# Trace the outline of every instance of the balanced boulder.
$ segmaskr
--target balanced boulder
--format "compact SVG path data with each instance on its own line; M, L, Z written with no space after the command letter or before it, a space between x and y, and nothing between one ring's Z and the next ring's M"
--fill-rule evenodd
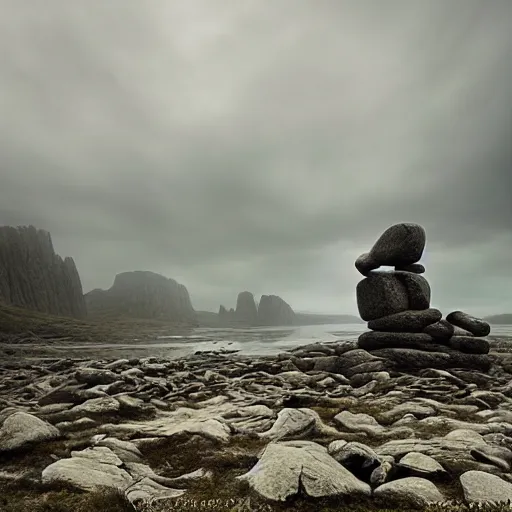
M480 338L489 335L490 326L484 321L459 311L453 312L443 319L441 311L430 307L431 291L429 283L422 275L426 268L419 263L426 241L425 230L417 224L403 223L389 227L381 236L369 252L362 255L356 260L356 267L365 277L356 287L357 303L361 318L368 322L369 332L363 333L358 340L359 347L389 361L394 369L420 369L426 367L444 369L455 367L487 370L491 366L488 354L490 348L489 341ZM394 271L376 271L381 266L393 266Z
M419 224L405 223L401 223L392 226L385 231L377 241L369 252L362 255L356 260L356 267L363 275L367 275L368 272L381 266L396 266L401 267L411 265L417 263L421 258L426 242L426 235L424 230Z

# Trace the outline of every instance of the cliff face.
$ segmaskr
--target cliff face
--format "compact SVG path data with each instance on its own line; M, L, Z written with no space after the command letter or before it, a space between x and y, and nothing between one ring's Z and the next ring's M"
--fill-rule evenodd
M80 318L86 316L86 310L80 278L73 259L68 257L63 260L59 255L55 254L50 234L43 230L39 230L32 226L14 227L2 226L0 230L0 300L8 304L56 315L70 316Z
M241 323L249 325L254 325L257 323L258 313L255 301L253 294L247 291L239 293L237 300L236 308L235 313L236 320Z
M274 295L263 295L260 300L258 312L258 324L264 326L277 326L294 325L296 322L295 314L289 304L279 297Z
M173 280L152 272L144 271L135 271L118 274L115 278L113 286L108 290L93 290L85 295L88 311L93 315L102 315L123 316L170 321L181 323L195 323L196 317L187 288Z

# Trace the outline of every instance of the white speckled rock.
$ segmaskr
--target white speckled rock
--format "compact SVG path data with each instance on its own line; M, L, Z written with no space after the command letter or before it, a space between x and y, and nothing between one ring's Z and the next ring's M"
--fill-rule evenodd
M57 438L60 434L58 429L45 421L25 412L15 412L6 418L0 430L0 452L4 452L19 449L33 443L51 440Z
M374 497L380 499L391 502L400 502L402 505L405 501L412 506L425 506L431 503L443 502L445 499L443 495L431 481L422 478L412 477L395 480L384 484L374 490Z
M310 497L337 496L370 496L371 492L369 485L359 480L328 454L327 449L316 443L305 441L290 441L281 443L271 443L261 452L259 462L247 473L237 478L250 482L250 486L257 492L268 499L279 501L283 501L299 492L300 485Z
M121 466L123 462L113 451L106 447L92 447L79 451L71 451L71 457L85 458L88 459L105 464L111 464L117 466Z
M329 455L333 456L340 451L343 447L347 445L349 443L345 440L343 440L339 439L341 440L336 440L331 442L327 447Z
M444 473L445 471L441 464L431 457L422 453L414 452L410 452L401 459L398 463L403 467L408 468L412 470L427 474Z
M364 413L359 413L355 414L348 411L342 411L334 417L334 421L342 427L350 431L356 431L364 432L370 435L379 435L385 433L386 429L378 423L376 419L369 415Z
M140 502L146 502L150 503L156 500L174 498L178 497L184 494L186 490L168 488L154 481L147 477L144 477L126 489L125 494L129 501L133 504Z
M70 413L78 416L86 414L102 414L115 412L120 410L120 405L118 401L111 397L106 396L102 397L94 398L90 399L81 404L74 407L70 410Z
M133 478L124 470L114 465L102 463L95 460L82 457L71 457L73 458L62 459L45 468L42 473L42 482L46 484L58 482L65 483L82 490L88 491L92 491L105 486L123 490L133 483Z
M227 424L216 419L203 419L199 420L191 419L178 422L173 422L171 416L145 422L114 424L107 424L102 427L103 430L114 435L125 432L136 432L163 437L170 437L183 433L192 435L196 434L213 440L225 443L229 441L231 434L231 430Z
M291 408L285 408L280 411L276 421L268 431L259 434L262 439L270 439L275 441L286 438L302 436L312 433L332 435L340 435L337 430L323 423L318 413L310 409L306 408L295 409Z
M97 446L104 446L109 448L125 463L129 462L133 462L135 463L140 462L142 458L142 454L138 448L132 443L127 441L123 441L116 438L108 437L104 437L96 441Z
M460 480L463 490L465 499L468 503L475 502L483 502L492 501L496 502L503 501L512 500L512 484L495 475L480 471L467 471L460 476Z

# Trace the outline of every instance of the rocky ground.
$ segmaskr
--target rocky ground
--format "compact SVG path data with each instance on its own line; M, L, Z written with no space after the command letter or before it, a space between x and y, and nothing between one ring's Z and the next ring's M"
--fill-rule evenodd
M426 369L409 374L386 368L385 362L347 342L309 345L275 358L247 358L232 354L202 353L180 360L143 359L107 361L65 359L25 362L3 360L0 376L0 511L11 512L29 509L33 512L93 511L288 510L325 512L350 507L360 510L391 509L466 510L479 503L512 501L512 360L509 354L492 353L493 369L484 373L465 369L443 370Z

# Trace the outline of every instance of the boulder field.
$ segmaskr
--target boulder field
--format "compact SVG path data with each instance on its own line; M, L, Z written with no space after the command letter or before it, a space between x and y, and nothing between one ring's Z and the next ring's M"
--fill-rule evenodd
M275 357L245 357L217 352L199 353L177 361L152 358L110 361L60 359L3 364L0 381L0 482L17 481L36 488L61 484L85 493L107 486L122 493L137 509L166 510L196 502L214 510L213 504L263 503L269 511L305 500L316 511L314 503L365 504L369 506L426 508L433 503L452 503L461 510L473 503L512 500L512 362L508 354L490 353L491 368L484 372L462 368L440 369L425 368L411 373L388 366L389 361L358 347L355 341L307 345Z

